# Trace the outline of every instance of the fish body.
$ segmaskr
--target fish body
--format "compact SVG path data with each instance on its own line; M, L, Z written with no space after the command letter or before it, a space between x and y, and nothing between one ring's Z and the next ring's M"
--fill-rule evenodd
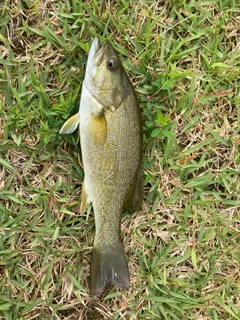
M93 204L96 232L94 240L91 263L90 278L90 295L100 295L108 282L123 288L128 288L130 284L129 272L122 242L120 236L122 211L126 209L132 213L139 208L142 202L142 124L140 111L136 95L131 83L116 53L110 44L106 41L100 46L99 38L94 39L89 53L85 77L82 88L79 113L75 120L63 126L62 133L70 133L76 126L76 121L80 122L80 139L84 171L85 175L82 195L81 212L85 211L89 202ZM70 130L66 131L70 125Z

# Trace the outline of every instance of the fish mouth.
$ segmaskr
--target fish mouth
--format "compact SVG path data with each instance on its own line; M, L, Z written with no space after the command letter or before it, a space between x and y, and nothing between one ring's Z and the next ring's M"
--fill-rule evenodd
M91 61L98 51L99 51L100 47L100 40L97 36L93 41L88 55L88 61Z
M99 66L101 63L103 58L103 54L102 54L105 49L105 48L107 44L108 43L104 42L101 47L100 42L100 40L97 36L93 41L89 52L88 59L88 65L90 65Z

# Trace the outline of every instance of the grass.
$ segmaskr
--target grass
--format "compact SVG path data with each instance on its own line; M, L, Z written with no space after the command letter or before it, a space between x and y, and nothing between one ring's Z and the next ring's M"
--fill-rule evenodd
M185 1L131 1L123 0L82 2L78 0L58 1L8 0L0 4L0 241L0 319L131 319L240 320L240 237L239 233L240 223L240 107L240 7L236 0ZM144 188L145 200L141 210L133 215L123 213L122 230L131 277L131 288L126 292L109 286L100 298L91 298L88 293L89 266L94 232L94 221L91 207L84 216L79 213L81 183L83 179L78 134L62 137L58 132L65 119L77 112L88 51L92 40L96 35L110 39L122 58L123 64L136 88L141 106L144 126Z

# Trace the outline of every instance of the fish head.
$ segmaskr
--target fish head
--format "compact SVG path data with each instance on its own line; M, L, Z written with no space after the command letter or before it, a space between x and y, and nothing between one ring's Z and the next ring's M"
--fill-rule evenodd
M132 87L130 81L127 76L119 58L114 50L107 40L101 46L100 43L99 38L95 38L92 44L88 57L86 72L84 81L87 89L103 107L106 110L114 111L116 109L121 105L123 101L126 96L127 90L131 90Z

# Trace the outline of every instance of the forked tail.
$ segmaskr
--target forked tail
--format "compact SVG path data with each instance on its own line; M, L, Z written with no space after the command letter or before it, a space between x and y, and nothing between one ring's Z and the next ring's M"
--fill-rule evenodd
M101 294L104 289L106 284L110 283L117 286L121 288L129 288L130 280L128 268L123 245L120 241L113 246L109 247L100 247L95 245L93 248L91 261L90 280L90 294L95 296Z

